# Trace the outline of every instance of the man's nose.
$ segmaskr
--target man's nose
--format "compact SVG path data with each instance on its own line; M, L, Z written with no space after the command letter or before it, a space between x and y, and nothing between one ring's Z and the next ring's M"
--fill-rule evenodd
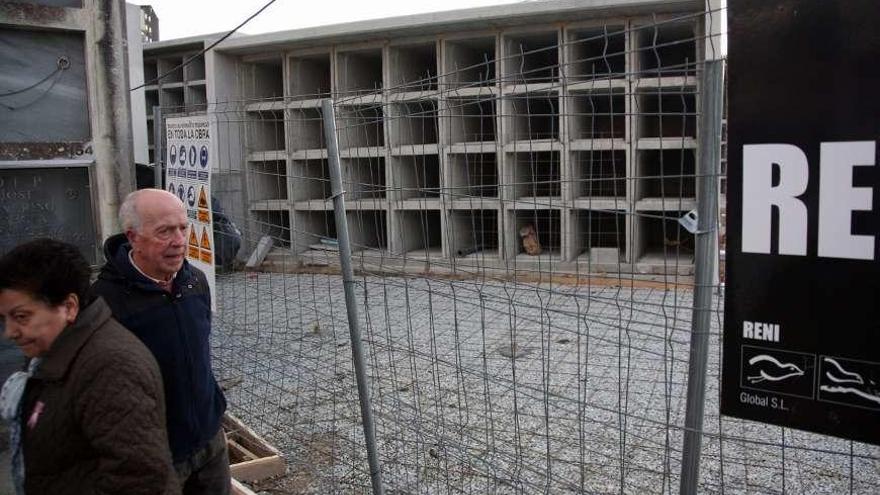
M177 229L173 238L173 242L177 245L185 244L187 238L188 228L181 229Z

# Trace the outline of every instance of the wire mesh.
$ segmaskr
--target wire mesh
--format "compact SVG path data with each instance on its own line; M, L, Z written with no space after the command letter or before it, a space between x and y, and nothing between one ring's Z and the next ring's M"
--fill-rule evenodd
M213 358L234 412L283 451L288 462L287 476L258 486L277 493L368 493L370 484L348 333L320 99L333 97L362 331L384 483L387 493L666 493L678 490L693 299L694 237L677 220L697 205L699 99L706 12L580 23L448 36L440 40L311 49L244 66L241 98L211 104L208 112L217 123L220 155L214 190L243 232L247 253L265 236L275 245L257 271L237 269L219 275ZM880 451L873 446L718 415L723 286L714 287L700 493L874 493L880 490Z

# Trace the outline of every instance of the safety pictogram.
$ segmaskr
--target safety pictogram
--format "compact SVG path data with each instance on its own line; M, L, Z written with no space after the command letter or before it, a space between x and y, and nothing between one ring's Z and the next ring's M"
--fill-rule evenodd
M189 206L192 207L194 206L196 198L195 197L195 193L194 186L189 186L187 193L187 197L186 201Z
M204 186L201 186L200 189L198 201L198 208L203 209L208 209L209 207L206 191Z
M211 245L210 234L207 228L203 226L202 229L200 247L201 247L200 256L201 261L209 264L213 263L212 250Z
M187 257L196 260L200 259L199 250L199 241L196 234L195 229L191 223L190 226L190 232L188 244L188 248Z

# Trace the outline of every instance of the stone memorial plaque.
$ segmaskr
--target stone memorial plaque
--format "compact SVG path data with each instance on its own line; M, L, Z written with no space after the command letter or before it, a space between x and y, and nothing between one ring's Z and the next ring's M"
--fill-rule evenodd
M88 167L53 168L0 169L0 254L7 252L17 245L32 239L47 237L71 243L79 247L82 253L91 264L95 264L98 250L95 228Z

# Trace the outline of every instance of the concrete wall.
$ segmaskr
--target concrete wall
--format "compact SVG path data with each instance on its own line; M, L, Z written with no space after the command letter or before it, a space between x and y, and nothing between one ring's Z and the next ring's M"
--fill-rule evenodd
M96 247L87 257L100 260L100 241L118 231L117 211L122 199L134 186L131 113L126 48L126 15L124 1L83 0L80 7L71 7L69 2L45 2L41 5L21 3L4 3L0 13L0 38L5 39L4 54L18 54L6 60L19 65L14 71L0 70L4 76L48 74L62 55L70 61L70 68L61 72L58 80L29 100L17 101L7 115L0 116L4 129L13 129L19 134L0 139L0 170L7 178L22 171L55 169L75 173L70 167L78 167L86 172L88 202L94 227L70 234ZM40 209L62 214L61 198L53 196L39 205ZM79 38L78 49L69 44L67 49L55 42L58 38ZM58 232L48 228L32 230L33 236L59 236ZM16 206L27 214L38 206L20 200ZM31 51L19 51L12 45L14 38L22 41ZM26 80L7 81L13 88L22 88ZM34 195L42 191L38 180L33 179ZM82 192L64 196L82 199ZM9 236L11 231L0 229L0 236ZM37 226L51 224L30 222ZM61 225L66 229L76 228L69 225ZM4 207L9 208L11 203L6 201Z

